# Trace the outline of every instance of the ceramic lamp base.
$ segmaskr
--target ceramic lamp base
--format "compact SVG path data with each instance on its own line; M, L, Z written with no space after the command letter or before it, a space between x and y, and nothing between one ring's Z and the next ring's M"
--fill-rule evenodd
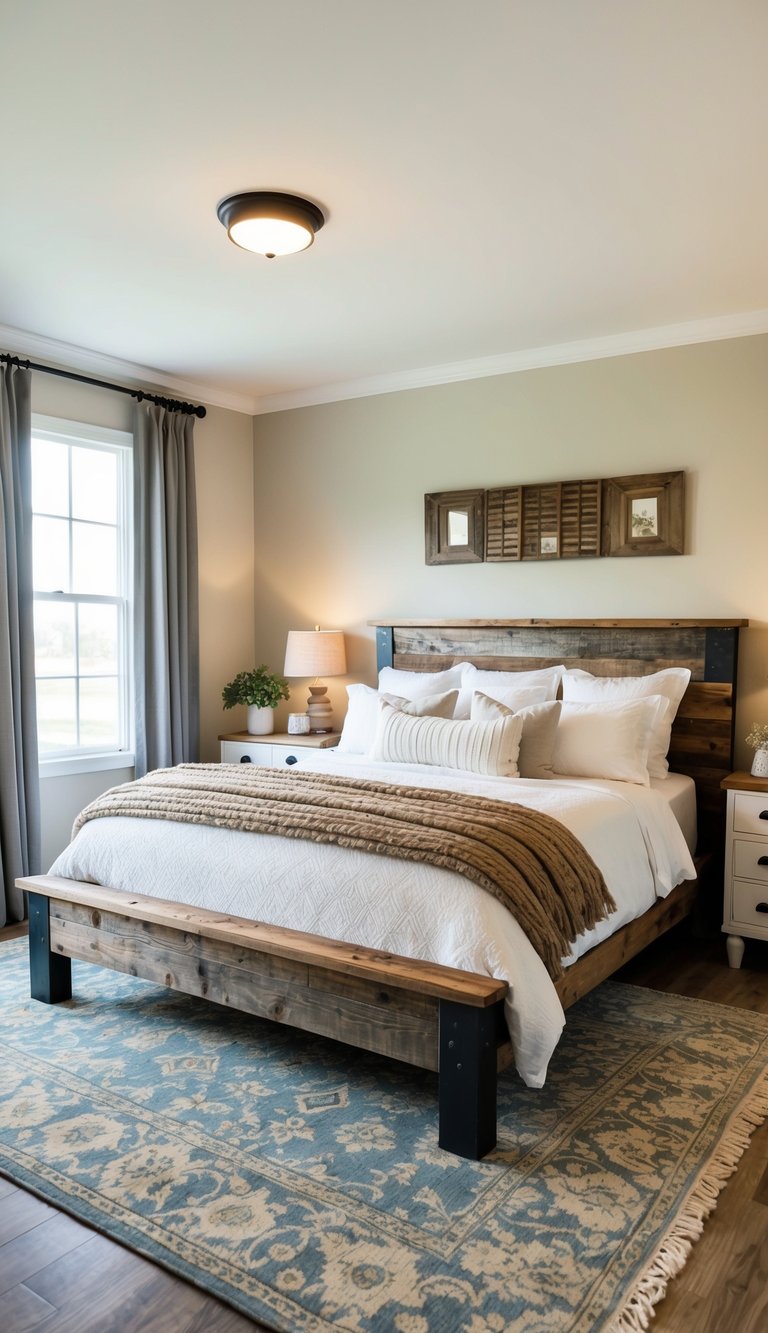
M307 710L310 720L310 734L323 734L332 732L333 714L331 704L327 694L327 686L322 684L309 686L310 694L307 706Z

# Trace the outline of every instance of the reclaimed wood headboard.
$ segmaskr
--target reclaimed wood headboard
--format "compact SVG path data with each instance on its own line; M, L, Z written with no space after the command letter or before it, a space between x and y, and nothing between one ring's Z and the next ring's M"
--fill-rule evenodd
M557 664L584 669L596 675L647 675L666 666L690 667L691 679L674 724L669 759L671 770L692 776L696 784L699 822L699 851L722 844L724 825L725 795L720 788L721 779L733 770L733 747L739 628L749 625L747 620L640 620L636 619L570 620L549 619L437 620L370 621L377 629L377 668L388 665L407 670L437 671L464 659L488 670L529 670Z

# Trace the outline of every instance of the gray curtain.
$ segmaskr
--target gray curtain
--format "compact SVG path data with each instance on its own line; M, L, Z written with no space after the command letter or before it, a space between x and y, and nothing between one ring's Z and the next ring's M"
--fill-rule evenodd
M138 403L134 423L134 584L135 606L134 639L136 706L136 777L156 768L199 759L199 649L196 506L193 439L194 417L151 404Z
M30 372L12 364L0 364L0 597L0 860L4 889L0 904L0 925L24 918L23 894L14 887L16 877L40 872L40 827L35 680L32 563L31 450Z

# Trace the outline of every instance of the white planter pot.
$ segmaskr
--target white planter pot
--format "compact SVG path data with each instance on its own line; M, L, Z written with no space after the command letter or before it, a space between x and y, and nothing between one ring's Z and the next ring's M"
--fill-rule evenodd
M755 752L751 770L752 775L763 777L768 777L768 749L764 748L757 748Z
M271 707L249 706L247 712L247 729L249 734L256 735L265 735L273 733L275 710Z

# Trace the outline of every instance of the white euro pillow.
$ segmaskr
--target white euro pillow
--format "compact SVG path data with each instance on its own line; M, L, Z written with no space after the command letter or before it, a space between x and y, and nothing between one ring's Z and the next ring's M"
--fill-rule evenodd
M390 693L409 699L428 693L433 694L462 688L465 671L472 668L470 663L460 662L447 669L436 672L407 671L391 667L384 667L379 671L378 686L380 693Z
M624 702L562 703L554 750L553 763L556 776L595 777L649 785L648 756L652 730L666 710L668 700L663 696L654 695Z
M495 776L514 777L518 775L517 762L523 723L520 715L510 715L493 721L477 722L408 715L383 701L381 705L372 758L383 762L425 764Z
M654 726L648 752L648 771L652 778L665 778L669 770L667 755L670 746L672 725L691 676L689 668L666 668L646 676L600 677L581 670L565 670L562 681L563 701L568 702L615 702L649 696L663 696L667 701L667 706L660 714Z
M553 758L561 706L560 701L547 701L520 708L516 715L523 721L518 762L519 776L523 778L549 779L554 776ZM503 701L476 691L472 697L471 721L494 720L499 717L512 714Z
M467 662L461 686L461 691L455 714L455 718L470 718L472 695L477 691L506 703L500 691L537 690L537 695L517 704L506 705L513 708L556 699L560 680L565 669L562 665L527 671L495 671L479 669Z

